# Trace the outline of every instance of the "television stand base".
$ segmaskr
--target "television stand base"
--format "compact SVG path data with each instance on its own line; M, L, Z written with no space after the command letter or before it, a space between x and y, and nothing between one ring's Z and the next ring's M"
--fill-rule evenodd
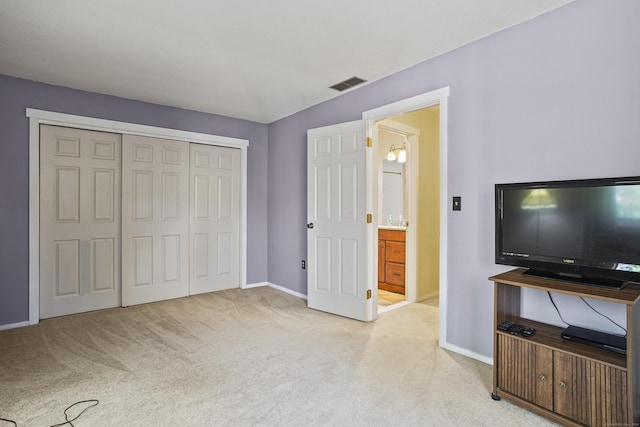
M562 273L549 272L544 270L529 269L522 274L538 277L556 280L566 281L570 282L602 287L612 289L622 289L630 282L620 280L589 277L575 275Z

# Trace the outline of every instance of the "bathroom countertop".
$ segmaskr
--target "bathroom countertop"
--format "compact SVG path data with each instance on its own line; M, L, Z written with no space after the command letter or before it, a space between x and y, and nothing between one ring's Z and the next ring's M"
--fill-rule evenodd
M378 229L389 230L393 230L406 231L406 227L404 226L385 225L380 225L379 224Z

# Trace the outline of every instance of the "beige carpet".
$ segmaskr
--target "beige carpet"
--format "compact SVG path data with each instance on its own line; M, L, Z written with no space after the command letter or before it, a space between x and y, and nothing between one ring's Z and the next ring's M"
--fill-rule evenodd
M363 323L307 309L305 301L266 287L247 290L233 290L152 304L84 314L43 321L39 325L0 332L0 417L15 420L19 426L46 426L64 421L63 409L78 400L99 399L99 405L89 409L73 424L77 426L252 426L316 426L378 425L383 426L544 426L552 423L506 402L491 401L491 366L442 350L437 345L437 308L414 303L383 314L375 322Z

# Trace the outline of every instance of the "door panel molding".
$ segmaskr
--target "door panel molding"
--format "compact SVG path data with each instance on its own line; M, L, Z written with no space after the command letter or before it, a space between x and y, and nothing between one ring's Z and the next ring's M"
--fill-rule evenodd
M40 125L45 124L81 129L168 139L202 144L236 148L241 150L240 171L240 288L246 288L247 220L247 158L248 140L139 124L88 117L36 109L26 108L26 115L29 119L29 325L39 323L39 286L40 242L39 238L40 228L39 222L40 210ZM96 156L104 156L109 154L105 147L96 145Z

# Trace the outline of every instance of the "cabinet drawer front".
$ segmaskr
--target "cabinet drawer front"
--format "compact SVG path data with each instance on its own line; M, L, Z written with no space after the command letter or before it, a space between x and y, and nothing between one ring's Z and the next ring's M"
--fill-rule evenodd
M401 264L386 262L386 283L394 285L400 285L404 287L405 283L405 265Z
M378 232L379 239L385 240L402 241L404 242L406 239L406 232L402 230L391 230L379 229Z
M389 261L399 263L405 263L405 242L387 241L386 244L386 260Z

